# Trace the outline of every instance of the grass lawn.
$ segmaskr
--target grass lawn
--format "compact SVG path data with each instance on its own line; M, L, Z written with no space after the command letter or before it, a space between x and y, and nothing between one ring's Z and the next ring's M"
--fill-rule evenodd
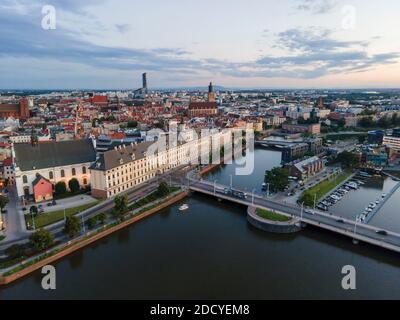
M348 178L352 173L353 172L347 171L344 172L337 176L336 180L332 178L330 179L325 180L319 183L313 187L303 192L300 198L301 199L308 196L311 196L313 200L316 193L316 199L317 201L324 197L327 193L334 189L336 186L340 184Z
M258 208L256 211L256 213L259 217L273 221L282 222L286 222L292 219L290 218L273 212Z
M55 223L64 219L64 210L60 210L58 211L48 212L40 214L34 218L35 222L36 229ZM83 205L71 208L65 210L67 216L71 216L90 208L98 204L101 201L99 200ZM32 229L32 216L29 214L25 214L25 221L27 225L28 229Z

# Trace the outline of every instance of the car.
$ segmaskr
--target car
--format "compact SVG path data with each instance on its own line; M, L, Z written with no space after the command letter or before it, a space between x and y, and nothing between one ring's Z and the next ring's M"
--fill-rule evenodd
M336 221L339 223L345 223L343 219L337 219Z
M6 208L5 210L4 208L2 211L3 214L6 214L7 212Z
M386 236L388 235L387 231L383 230L377 230L376 233L377 234L381 235Z
M312 215L315 215L315 212L313 210L307 209L306 208L305 213Z

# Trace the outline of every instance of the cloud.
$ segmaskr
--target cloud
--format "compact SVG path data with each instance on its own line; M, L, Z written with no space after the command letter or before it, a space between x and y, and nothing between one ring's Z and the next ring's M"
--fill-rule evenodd
M337 6L338 2L335 0L298 0L299 4L296 7L297 10L306 11L310 12L314 14L325 14L330 12Z
M57 30L42 30L41 25L41 10L24 0L17 1L3 0L0 6L0 28L4 31L0 33L0 58L18 60L22 62L32 61L36 64L41 63L45 72L47 64L50 60L52 65L65 64L69 68L75 64L77 79L86 78L81 72L86 71L90 78L92 70L97 70L100 75L117 74L147 71L160 74L160 78L186 81L191 77L219 75L246 78L256 77L265 78L283 77L288 78L309 79L321 77L325 75L368 71L381 65L396 63L400 57L398 52L384 52L377 54L369 54L368 49L374 38L367 41L346 41L336 39L333 31L321 28L291 29L275 34L265 29L262 35L268 35L268 43L273 41L273 45L265 45L265 52L275 49L279 51L279 55L263 55L252 61L240 61L236 62L218 59L196 58L187 50L180 48L151 48L147 49L128 47L106 46L94 43L84 38L92 29L88 27L82 32L78 29L72 30L62 23L57 23ZM79 11L81 15L87 5L92 5L99 2L89 1L84 5L82 1L60 1L60 6L69 12ZM125 24L112 25L113 32L129 32L129 25ZM65 73L65 68L60 68L60 84ZM13 67L17 70L20 66L16 62ZM72 72L67 75L72 83ZM59 20L64 17L58 15ZM311 0L306 2L315 3Z
M342 41L334 39L332 31L318 28L310 28L306 29L290 29L278 34L274 47L286 53L278 56L264 56L254 62L244 63L224 63L214 60L208 60L208 63L216 68L220 65L224 68L223 72L232 76L241 77L263 77L267 78L282 77L305 79L312 79L332 74L342 74L366 71L381 65L394 63L398 62L400 55L398 52L391 52L372 55L368 53L368 47L370 43L366 41Z

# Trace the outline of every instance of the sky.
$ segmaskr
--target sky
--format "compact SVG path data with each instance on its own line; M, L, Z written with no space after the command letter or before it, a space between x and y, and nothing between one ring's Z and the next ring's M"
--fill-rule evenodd
M398 0L232 0L84 0L0 0L0 89L135 89L141 87L141 72L147 72L149 88L164 88L205 86L211 81L216 85L232 88L400 88L400 20L398 16L400 5Z

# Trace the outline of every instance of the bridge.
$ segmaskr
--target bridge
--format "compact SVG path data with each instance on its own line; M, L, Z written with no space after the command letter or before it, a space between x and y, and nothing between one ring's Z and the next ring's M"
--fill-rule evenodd
M283 147L290 146L296 144L304 143L304 141L283 141L275 140L277 141L267 140L257 140L256 142L255 140L255 145L262 146L279 147Z
M236 197L231 194L225 194L223 190L230 187L206 181L188 177L189 185L190 190L229 201L247 206L251 206L262 209L274 211L288 217L294 217L298 219L303 223L334 232L351 238L355 240L361 241L393 251L400 253L400 234L355 221L347 219L316 210L309 211L299 206L283 202L278 202L252 193L247 195L247 198L242 198Z

